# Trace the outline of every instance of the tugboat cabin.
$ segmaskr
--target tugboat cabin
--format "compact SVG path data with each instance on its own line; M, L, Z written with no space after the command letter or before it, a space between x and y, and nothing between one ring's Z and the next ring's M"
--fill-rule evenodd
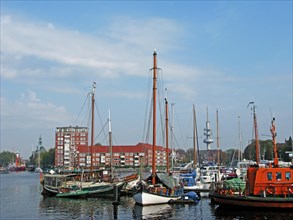
M281 167L276 167L272 168L270 163L270 167L259 167L256 165L249 168L247 174L247 182L246 193L247 195L260 196L266 197L269 196L278 196L285 197L289 196L293 197L293 166L287 168Z

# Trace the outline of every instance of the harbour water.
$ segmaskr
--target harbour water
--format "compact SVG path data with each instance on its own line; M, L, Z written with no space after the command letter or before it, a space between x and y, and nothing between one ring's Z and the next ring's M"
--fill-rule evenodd
M32 172L12 172L5 174L0 175L0 219L6 220L15 219L31 220L38 219L44 220L49 219L103 219L107 220L118 219L184 219L250 219L272 219L277 220L284 219L293 219L293 214L292 210L286 211L269 211L221 209L216 206L210 204L209 198L202 198L198 204L194 205L184 205L180 204L172 205L162 205L142 207L135 204L132 197L124 196L120 198L120 203L116 208L112 204L113 200L109 198L73 199L58 198L52 197L44 198L41 194L41 186L39 182L39 174Z

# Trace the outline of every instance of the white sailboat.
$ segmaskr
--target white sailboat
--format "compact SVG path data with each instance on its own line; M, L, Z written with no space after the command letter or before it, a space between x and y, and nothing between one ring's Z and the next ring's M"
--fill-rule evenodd
M152 184L147 186L142 186L139 190L134 193L133 197L136 203L143 206L148 205L165 204L171 202L180 198L183 194L183 190L178 183L178 181L167 173L157 173L156 170L156 102L157 80L157 62L156 58L157 54L154 50L153 57L154 66L153 69L153 142L152 147L153 145L152 154ZM166 170L169 170L168 165Z
M193 104L193 140L194 156L193 161L186 165L186 170L189 170L189 172L185 172L180 174L178 178L179 178L179 180L183 185L184 191L186 192L199 190L204 189L204 185L200 180L200 168L199 163L200 165L199 156L199 148L197 130L195 106ZM206 195L207 193L202 192L201 191L200 196Z

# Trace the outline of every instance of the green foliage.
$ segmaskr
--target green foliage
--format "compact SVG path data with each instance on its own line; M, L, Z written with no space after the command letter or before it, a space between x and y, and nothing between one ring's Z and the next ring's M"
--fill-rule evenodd
M194 160L194 150L190 148L191 149L186 150L185 156L186 155L184 162L189 162Z
M260 159L269 160L273 160L274 155L273 154L273 145L272 140L268 139L270 140L259 140L259 145ZM289 137L289 139L284 141L286 142L284 143L278 143L277 146L277 153L279 159L280 157L283 161L288 162L292 160L289 158L289 154L285 152L288 151L292 151L292 146L293 142L291 137ZM238 157L239 149L229 149L225 151L220 150L220 160L222 165L230 165L234 154L234 161L239 159L236 157ZM251 160L256 161L256 157L255 140L254 140L248 145L247 145L242 154L242 159ZM177 150L177 154L179 154L179 158L177 158L177 162L182 163L189 162L193 160L193 156L194 154L193 149L190 148L185 151L181 149Z
M50 148L52 149L48 149L50 150L46 152L42 152L41 155L41 167L44 168L49 167L53 167L55 163L55 150L54 148Z
M16 154L11 152L5 151L3 152L1 152L0 155L0 166L4 166L4 167L8 166L8 164L15 161L16 155Z

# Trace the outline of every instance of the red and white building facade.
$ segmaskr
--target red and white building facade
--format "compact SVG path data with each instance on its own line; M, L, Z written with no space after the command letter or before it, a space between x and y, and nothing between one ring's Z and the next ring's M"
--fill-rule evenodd
M143 143L138 143L140 144L129 146L124 145L118 146L112 146L112 165L120 167L127 166L132 166L137 167L142 163L143 166L152 166L152 145ZM111 156L111 150L109 146L97 145L93 147L93 167L101 167L110 166ZM90 146L79 146L78 149L79 153L77 157L77 161L76 165L83 167L89 167L91 164L91 158L90 154L91 150ZM166 157L167 159L166 149L160 146L156 146L156 166L166 166Z
M68 127L57 127L55 134L55 166L68 168L77 167L81 167L86 168L91 166L91 147L88 143L88 127L74 127L70 126ZM138 143L140 144L129 146L130 145L112 146L112 165L119 167L127 166L128 167L137 167L142 163L143 166L152 166L152 145L143 143ZM93 148L93 167L103 167L110 166L111 156L111 150L109 146L94 145ZM166 157L167 159L166 149L160 146L156 146L156 166L166 166ZM169 155L171 152L169 149Z
M78 148L81 146L88 146L88 128L86 127L81 127L75 126L77 127L68 126L70 127L58 127L56 128L55 137L55 166L72 167L75 165L77 154L78 156Z

